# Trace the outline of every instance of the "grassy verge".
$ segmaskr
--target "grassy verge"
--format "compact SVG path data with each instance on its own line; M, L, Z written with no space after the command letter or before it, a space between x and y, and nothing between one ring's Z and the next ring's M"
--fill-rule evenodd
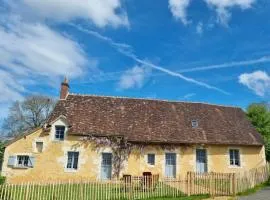
M157 198L147 199L150 200L201 200L206 199L210 197L209 195L195 195L193 196L185 197L169 198L170 197L166 198Z

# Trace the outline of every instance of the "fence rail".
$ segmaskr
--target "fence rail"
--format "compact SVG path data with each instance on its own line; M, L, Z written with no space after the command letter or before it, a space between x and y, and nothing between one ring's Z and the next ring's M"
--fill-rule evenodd
M265 182L269 179L270 175L270 163L269 163L264 167L256 168L249 171L238 173L236 174L236 178L237 182L236 187L237 193L246 191L247 190L251 188L253 188L257 185Z
M8 184L0 185L0 200L82 200L102 200L139 199L143 199L159 197L180 197L192 195L202 195L207 194L213 196L232 196L251 188L268 180L270 173L269 164L267 166L240 173L200 173L188 172L186 179L162 179L157 175L140 177L140 176L135 177L127 176L120 180L100 181L88 181L84 180L79 182L54 182L43 184L45 183L27 183L18 185L14 184Z

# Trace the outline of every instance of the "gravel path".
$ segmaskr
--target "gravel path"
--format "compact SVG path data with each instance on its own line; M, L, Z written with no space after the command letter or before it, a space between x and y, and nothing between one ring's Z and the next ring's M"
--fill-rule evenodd
M245 197L240 197L239 200L270 200L270 187L267 187L258 192L252 195L247 196Z

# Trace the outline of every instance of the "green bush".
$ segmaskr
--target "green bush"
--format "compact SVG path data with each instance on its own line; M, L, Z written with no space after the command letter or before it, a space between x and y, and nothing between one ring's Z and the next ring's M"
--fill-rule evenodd
M270 186L270 176L268 180L266 183L267 186Z
M2 176L0 176L0 185L5 183L6 177Z

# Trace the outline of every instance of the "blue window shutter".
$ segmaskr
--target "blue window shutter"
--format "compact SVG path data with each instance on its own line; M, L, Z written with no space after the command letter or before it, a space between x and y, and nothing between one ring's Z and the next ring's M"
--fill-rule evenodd
M16 164L16 158L18 157L14 156L9 156L8 161L8 166L14 167Z
M30 156L29 159L29 164L28 162L29 167L32 167L33 168L35 164L35 157L34 156Z

